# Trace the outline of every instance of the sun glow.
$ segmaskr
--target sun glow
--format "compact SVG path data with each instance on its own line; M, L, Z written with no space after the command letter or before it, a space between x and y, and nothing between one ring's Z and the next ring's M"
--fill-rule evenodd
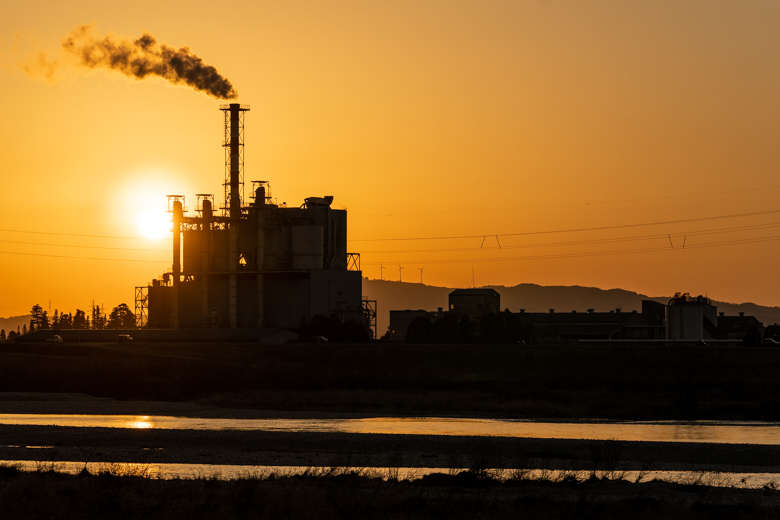
M137 220L138 229L145 238L156 240L162 239L168 236L171 232L171 221L170 216L166 212L158 210L149 210L140 214Z
M150 417L151 416L139 416L134 419L127 422L125 426L126 428L139 429L148 429L153 427L154 425Z

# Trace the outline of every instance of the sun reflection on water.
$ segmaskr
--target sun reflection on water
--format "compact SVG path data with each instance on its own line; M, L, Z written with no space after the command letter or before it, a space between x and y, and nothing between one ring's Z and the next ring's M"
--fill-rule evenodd
M126 422L123 427L127 428L136 429L148 429L154 427L154 422L152 421L150 416L139 416L132 420Z

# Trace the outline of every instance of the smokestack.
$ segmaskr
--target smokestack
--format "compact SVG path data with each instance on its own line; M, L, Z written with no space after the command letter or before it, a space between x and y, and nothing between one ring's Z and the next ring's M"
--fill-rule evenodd
M230 104L230 218L239 218L241 203L239 192L239 177L240 173L239 152L240 140L239 135L239 111L240 105L236 104Z
M241 194L243 186L243 156L244 112L251 110L248 105L233 104L221 105L220 108L225 116L224 141L226 160L226 176L224 184L225 190L225 205L229 210L230 219L239 219L241 215Z

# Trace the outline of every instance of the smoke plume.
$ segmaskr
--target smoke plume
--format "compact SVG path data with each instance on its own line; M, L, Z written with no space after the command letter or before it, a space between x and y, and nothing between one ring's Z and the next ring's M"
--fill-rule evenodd
M215 67L206 64L187 47L177 49L156 41L155 37L148 33L144 33L136 40L124 39L110 35L101 38L94 35L91 25L81 25L74 30L62 41L62 47L66 53L74 57L81 66L91 69L103 68L118 71L127 76L140 80L150 77L160 77L175 85L187 85L218 99L235 99L239 95L228 79L222 76Z

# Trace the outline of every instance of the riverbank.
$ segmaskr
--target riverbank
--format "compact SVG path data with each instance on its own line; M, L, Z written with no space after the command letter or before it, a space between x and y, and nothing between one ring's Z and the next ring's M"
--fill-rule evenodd
M223 408L293 412L410 416L447 416L577 420L587 418L634 420L702 419L780 421L780 349L736 347L555 346L425 345L372 344L368 345L262 345L254 343L140 343L129 344L3 344L0 348L0 392L79 393L125 401L167 401L205 404Z
M17 426L1 425L0 430L0 460L21 460L86 462L159 463L314 467L411 467L460 469L487 468L523 468L592 471L695 471L741 473L780 473L780 446L761 445L666 442L603 441L564 439L538 439L494 437L333 433L322 432L175 430L156 429L84 428L50 426Z
M267 431L165 429L152 427L142 419L146 416L169 416L229 420L254 419L328 420L361 418L365 416L342 413L231 409L192 403L144 401L119 401L80 394L0 393L0 414L40 414L130 416L138 419L134 427L83 427L40 425L0 425L0 460L79 461L102 462L211 464L276 466L329 466L388 467L393 459L395 466L461 469L476 467L555 469L559 470L706 471L741 473L780 473L780 445L716 443L526 438L458 435L428 435L315 431L303 424L301 431L285 431L284 421Z
M323 471L294 476L258 473L229 481L206 477L184 480L158 480L143 478L143 466L122 473L109 464L98 474L67 475L50 471L22 472L13 467L0 466L0 502L3 506L3 517L9 520L36 518L140 518L241 518L258 516L279 519L340 519L345 518L406 519L429 518L468 519L529 518L670 519L718 519L777 518L780 493L770 488L756 490L716 488L684 482L651 482L634 484L623 480L590 479L578 482L573 476L561 474L556 481L527 479L523 474L512 474L500 480L482 472L465 472L454 475L434 474L412 481L386 480L369 471Z

